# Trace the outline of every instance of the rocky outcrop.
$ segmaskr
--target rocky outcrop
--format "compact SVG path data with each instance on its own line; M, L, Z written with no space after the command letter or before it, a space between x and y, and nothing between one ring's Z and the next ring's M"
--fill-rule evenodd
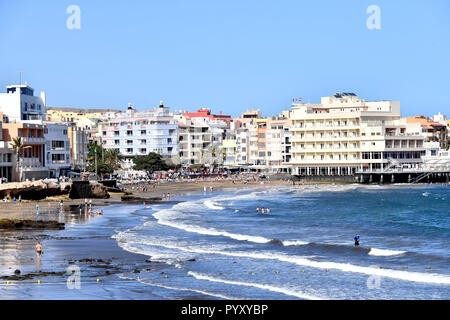
M0 198L7 197L11 199L15 197L16 199L20 197L25 200L38 200L43 199L50 196L54 196L68 193L70 188L70 183L60 183L55 179L43 179L45 180L32 181L9 183L4 184L0 184Z
M106 187L101 184L97 182L81 181L73 181L70 191L69 196L72 199L97 198L104 199L110 198L109 194Z
M0 229L7 230L37 229L44 230L42 229L54 230L62 230L66 227L64 223L60 223L56 221L31 220L20 220L4 219L0 219Z

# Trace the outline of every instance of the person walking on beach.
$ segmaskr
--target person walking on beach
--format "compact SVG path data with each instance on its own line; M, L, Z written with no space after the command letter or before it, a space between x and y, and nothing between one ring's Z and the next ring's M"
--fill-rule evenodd
M40 211L40 207L38 203L36 206L36 214L39 215Z
M167 200L170 200L170 193L167 193Z

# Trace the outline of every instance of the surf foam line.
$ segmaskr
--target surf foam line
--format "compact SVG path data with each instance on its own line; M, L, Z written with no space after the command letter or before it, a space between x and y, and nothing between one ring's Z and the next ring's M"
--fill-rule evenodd
M127 280L137 280L137 281L146 285L158 287L171 290L184 291L199 293L205 295L220 298L226 300L243 300L243 299L219 294L196 289L188 288L184 288L172 286L163 285L154 283L153 282L145 281L142 279L138 279L127 277L123 275L120 276L120 277Z
M215 210L222 210L226 208L216 205L215 201L207 200L203 202L204 205L209 208Z
M174 228L185 231L204 235L228 237L229 238L240 241L246 241L263 244L272 242L274 240L265 237L248 235L233 233L212 228L201 227L178 222L175 221L177 217L186 217L188 214L183 213L180 209L192 206L197 201L192 201L193 203L189 205L186 202L174 205L171 209L164 209L152 214L159 224ZM300 245L305 245L309 243L305 242L297 241L280 242L285 246ZM211 203L214 207L222 209L222 207L217 207L212 203Z
M406 253L406 251L402 251L388 250L383 249L371 248L368 254L370 255L377 256L389 256L400 255Z
M271 285L261 284L257 283L243 282L228 280L215 278L205 275L194 272L189 270L188 275L192 276L198 280L206 280L206 281L222 283L232 285L252 287L264 290L280 293L290 296L293 296L301 299L312 300L324 300L321 298L286 288L279 287L275 287Z
M164 225L171 227L189 232L205 235L218 236L222 236L230 238L241 241L248 241L256 243L267 243L271 240L263 237L238 234L230 233L226 231L222 231L212 228L207 228L189 225L168 220L162 219L157 218L159 224Z
M333 269L345 272L364 274L371 276L377 276L413 282L430 283L428 284L450 285L450 276L441 274L413 272L390 269L382 269L371 267L359 266L345 263L327 262L320 262L307 259L302 257L268 253L233 252L208 250L200 248L194 248L182 247L159 243L150 244L178 250L192 252L200 254L212 254L230 256L235 257L271 260L276 260L299 265L322 269Z

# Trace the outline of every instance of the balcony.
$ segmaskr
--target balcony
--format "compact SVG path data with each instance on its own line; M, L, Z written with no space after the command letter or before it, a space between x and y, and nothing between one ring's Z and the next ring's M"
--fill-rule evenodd
M42 163L40 162L39 158L21 158L19 162L19 166L21 169L26 171L27 170L39 169L43 169Z
M64 164L67 162L64 160L54 160L50 162L53 164Z
M45 143L45 138L43 137L22 137L22 140L24 144L41 144Z

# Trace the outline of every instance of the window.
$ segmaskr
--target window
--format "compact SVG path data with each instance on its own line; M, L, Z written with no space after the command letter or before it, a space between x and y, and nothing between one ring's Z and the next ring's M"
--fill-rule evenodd
M64 141L52 141L52 149L55 150L59 150L64 149Z
M120 143L120 140L114 140L114 144L117 145L121 144Z

